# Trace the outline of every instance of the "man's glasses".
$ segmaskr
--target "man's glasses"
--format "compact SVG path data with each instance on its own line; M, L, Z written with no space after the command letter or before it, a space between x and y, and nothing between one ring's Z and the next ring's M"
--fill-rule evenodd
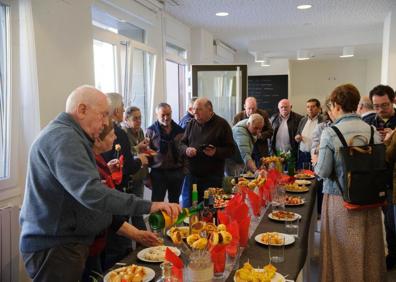
M386 110L384 109L388 109L391 104L392 103L386 102L388 103L377 104L373 104L373 108L377 110L381 108L381 109Z

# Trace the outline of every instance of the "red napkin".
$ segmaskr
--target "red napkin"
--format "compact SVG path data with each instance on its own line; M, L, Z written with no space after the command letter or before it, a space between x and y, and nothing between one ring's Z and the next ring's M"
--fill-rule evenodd
M259 195L258 195L253 191L249 189L247 189L246 192L252 208L252 210L255 216L260 216L261 199L260 199Z
M248 217L248 213L249 209L245 202L244 202L242 203L241 203L237 209L237 210L231 218L234 219L239 222L245 218L246 217Z
M124 161L124 157L122 154L119 158L119 170L112 172L111 176L115 184L118 185L121 183L123 174L122 175L122 170Z
M217 218L219 222L219 223L227 225L228 224L230 220L230 216L225 212L224 212L219 209L217 211Z
M308 170L303 170L303 173L306 174L310 175L314 175L314 171Z
M211 255L212 261L214 265L214 273L220 273L224 272L225 268L226 254L226 246L222 245L215 245L211 250Z
M239 226L239 232L240 238L239 242L241 247L246 247L248 242L249 237L248 234L250 223L250 217L246 216L244 219L238 222Z
M282 174L278 171L274 169L270 169L272 170L269 170L267 176L268 174L268 179L270 179L276 183L277 179L279 179L281 175Z
M226 246L226 252L229 256L234 257L237 255L239 243L239 224L235 220L233 221L227 225L227 231L232 234L232 239L231 243Z
M172 271L172 276L176 277L180 280L178 281L183 281L183 271L184 265L182 260L168 248L166 248L165 256L165 260L172 263L173 264Z

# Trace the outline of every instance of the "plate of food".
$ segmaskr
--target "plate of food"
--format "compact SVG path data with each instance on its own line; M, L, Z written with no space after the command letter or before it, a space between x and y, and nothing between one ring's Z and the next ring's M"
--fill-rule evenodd
M226 199L221 196L215 196L214 199L214 203L213 207L218 209L227 207L229 200Z
M182 226L178 227L173 227L167 230L166 235L167 233L167 236L171 237L171 234L174 232L179 231L182 239L184 239L188 237L189 233L189 227L187 226Z
M285 211L274 211L269 214L268 215L269 218L276 221L293 221L299 218L301 218L301 215L298 214L293 212Z
M174 253L178 256L179 256L181 252L177 248L173 247L165 246L161 245L163 246L158 246L146 248L138 252L137 256L141 261L148 262L156 263L163 262L165 259L165 254L166 248L168 248Z
M312 182L308 180L300 179L296 179L294 183L296 183L298 185L303 186L307 186L312 184Z
M249 172L242 174L240 176L246 179L252 180L250 179L255 179L255 177L254 173L253 173L249 171Z
M298 173L294 175L294 178L297 179L305 180L314 179L315 177L315 175L313 174L302 173Z
M286 282L285 278L282 274L278 273L276 267L271 264L266 265L262 268L253 268L251 264L247 261L243 266L242 268L238 269L235 273L234 278L234 282L257 281L283 282Z
M119 281L132 282L139 281L146 282L150 281L155 277L155 273L154 270L148 267L140 266L133 264L132 265L121 267L113 270L107 273L104 277L104 282L121 282Z
M287 192L298 193L304 193L309 191L309 187L305 186L299 186L298 184L294 183L292 184L287 184L285 185L285 189Z
M255 236L255 241L261 244L268 245L273 245L278 246L282 244L281 234L282 235L283 235L285 239L284 245L290 245L294 243L295 239L293 235L275 232L264 232L266 233L261 233Z
M285 201L285 205L288 206L297 206L304 205L305 201L304 199L298 196L287 196Z

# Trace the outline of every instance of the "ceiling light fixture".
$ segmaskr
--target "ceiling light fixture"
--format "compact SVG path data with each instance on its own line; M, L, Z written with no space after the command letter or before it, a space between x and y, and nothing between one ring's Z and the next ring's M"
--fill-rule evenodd
M309 52L306 50L298 50L297 53L297 60L309 60L310 56L309 58Z
M267 59L263 53L257 52L255 54L255 62L261 63L265 61Z
M308 4L301 4L303 5L299 5L298 4L297 9L302 10L304 10L312 8L312 5Z
M343 51L341 56L339 57L342 58L346 58L353 57L354 55L354 47L343 47Z
M230 14L227 12L218 12L217 11L216 16L223 17L227 16Z
M261 62L261 67L267 67L271 66L270 61L270 59L268 58L264 58L264 60L265 61Z

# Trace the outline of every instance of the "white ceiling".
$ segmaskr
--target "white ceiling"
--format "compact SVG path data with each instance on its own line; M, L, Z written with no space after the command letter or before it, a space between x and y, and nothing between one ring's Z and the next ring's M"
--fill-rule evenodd
M165 8L168 13L191 27L201 27L212 33L215 39L219 39L234 48L251 52L262 52L272 58L295 58L297 50L302 48L310 50L313 56L320 58L334 57L340 55L343 46L354 46L356 57L366 57L380 54L381 50L383 25L385 17L396 4L396 0L266 0L165 0ZM295 7L300 4L312 4L313 8L306 10L299 10ZM215 12L229 12L229 17L216 17Z

